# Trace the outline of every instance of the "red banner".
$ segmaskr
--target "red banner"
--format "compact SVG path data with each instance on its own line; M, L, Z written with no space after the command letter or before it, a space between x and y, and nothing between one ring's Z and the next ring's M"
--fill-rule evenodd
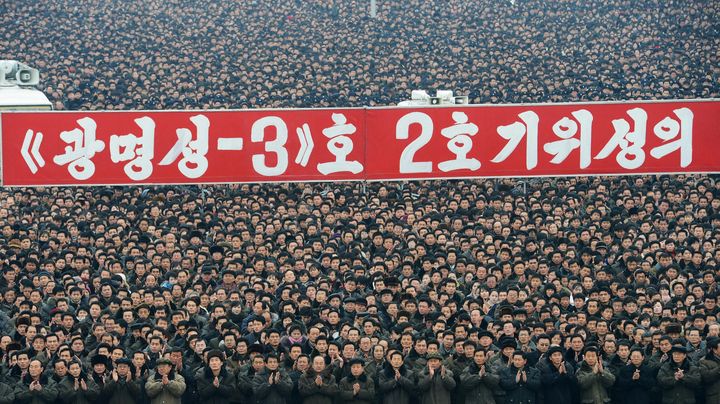
M41 112L1 113L3 184L9 186L107 184L168 184L409 179L433 178L561 176L572 175L707 172L720 172L720 159L715 156L715 143L720 137L720 102L713 100L687 101L518 105L495 105L410 108L403 107L352 109L216 111Z

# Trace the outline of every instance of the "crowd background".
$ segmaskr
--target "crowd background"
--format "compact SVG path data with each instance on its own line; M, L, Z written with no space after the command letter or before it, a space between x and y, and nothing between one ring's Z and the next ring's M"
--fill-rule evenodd
M720 181L716 175L656 176L442 181L378 184L297 184L130 188L32 188L0 190L0 355L0 402L141 403L145 402L396 403L720 403L719 291ZM390 105L407 98L411 89L452 89L478 103L550 102L718 97L720 2L704 1L395 1L379 0L378 18L368 17L369 1L100 1L0 2L0 50L2 58L20 60L41 70L43 90L59 109L189 109Z

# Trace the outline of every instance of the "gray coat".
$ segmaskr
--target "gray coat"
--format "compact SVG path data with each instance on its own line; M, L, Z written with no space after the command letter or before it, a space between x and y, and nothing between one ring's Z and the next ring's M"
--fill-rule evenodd
M253 389L254 397L260 402L267 404L285 404L292 393L293 383L288 374L279 369L276 371L280 372L279 382L277 383L270 384L269 380L270 376L270 372L266 368L257 373L253 379Z
M594 372L592 368L584 361L582 361L576 374L581 394L581 402L584 404L599 404L611 402L608 391L613 385L615 381L615 377L608 368L603 368L603 372L599 374Z
M493 396L493 391L499 386L500 377L490 366L486 365L485 370L486 373L482 376L479 375L480 370L477 364L473 363L465 369L460 378L461 382L461 387L465 393L465 404L495 404L495 400Z
M699 362L700 371L703 383L704 384L706 403L715 403L720 402L720 358L716 357L711 353Z
M403 365L399 370L401 377L396 381L394 369L387 367L380 372L378 389L382 398L383 404L408 404L415 393L415 377L413 372L408 365Z
M500 376L500 385L506 392L506 404L535 404L537 401L537 394L541 388L540 373L537 369L530 367L523 368L527 376L527 380L516 381L518 368L511 366L502 369Z
M311 367L299 380L299 391L303 399L303 404L332 404L339 391L338 386L333 375L330 372L331 369L326 369L321 375L323 383L319 387L315 382L317 374Z
M659 370L657 378L662 390L662 404L695 404L695 389L699 388L702 382L701 375L698 367L687 359L679 366L671 360L663 364ZM679 380L675 380L674 374L678 368L684 369L684 377Z
M339 396L342 401L347 404L372 404L375 397L375 388L373 378L364 373L357 377L353 376L352 374L343 378L339 384ZM357 395L354 394L353 387L356 383L360 385L360 389Z
M421 404L449 404L451 401L451 394L456 385L452 371L446 368L445 376L442 376L440 369L436 370L434 375L430 376L428 368L426 367L418 377L418 389L421 399Z
M139 398L142 393L143 380L133 379L129 382L127 380L120 378L116 383L111 377L105 385L105 390L109 398L109 404L133 404L141 402Z
M184 379L182 376L172 371L169 377L169 382L167 385L163 385L161 376L155 372L151 373L145 385L147 394L150 399L152 404L181 404L181 399L186 387Z
M69 375L58 384L58 397L63 403L72 404L89 404L94 402L100 394L100 387L90 378L84 378L87 386L87 390L82 390L81 388L75 389L75 379Z
M14 390L15 399L14 403L23 404L47 404L54 403L58 395L57 384L49 378L44 375L41 376L40 381L42 388L39 392L35 390L31 391L29 388L31 380L28 373L20 381L16 383Z

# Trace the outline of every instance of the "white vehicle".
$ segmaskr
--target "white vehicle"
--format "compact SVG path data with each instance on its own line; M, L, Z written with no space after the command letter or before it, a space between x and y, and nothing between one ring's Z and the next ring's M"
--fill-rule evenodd
M0 112L7 111L53 110L52 104L42 92L34 88L39 82L39 71L16 61L0 60Z

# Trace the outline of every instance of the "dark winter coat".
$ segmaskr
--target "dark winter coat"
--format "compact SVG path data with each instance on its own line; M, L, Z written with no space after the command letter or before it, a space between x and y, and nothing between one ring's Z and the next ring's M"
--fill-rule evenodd
M716 357L711 351L699 362L699 366L703 384L704 384L705 396L705 403L720 403L720 358Z
M227 403L235 392L235 378L223 365L218 375L219 385L217 388L214 384L215 377L209 367L200 368L195 375L197 385L199 400L204 404L218 404Z
M700 372L698 367L692 363L686 358L680 365L671 360L663 364L659 370L657 378L662 390L662 404L693 404L696 402L695 397L695 390L701 386L702 381ZM684 373L684 377L679 380L675 379L674 374L679 369L683 369Z
M267 404L285 404L290 397L293 389L293 382L287 373L278 369L277 372L280 372L279 382L271 384L269 381L271 373L266 368L257 373L253 379L253 390L254 396L259 402Z
M446 368L445 375L442 377L440 369L436 370L432 376L429 373L427 366L418 376L417 386L420 398L422 404L449 404L451 401L451 395L453 390L456 386L452 371Z
M0 382L0 404L10 404L14 402L15 397L15 393L11 385L6 383Z
M542 391L545 403L554 404L573 404L573 390L576 386L575 369L569 364L565 362L566 373L561 374L555 366L548 359L544 359L545 365L541 367L541 375Z
M334 399L339 391L337 383L333 375L331 374L329 369L327 369L320 374L322 380L322 384L320 387L314 382L318 374L311 368L299 379L299 391L303 399L303 404L332 404Z
M388 365L380 372L379 379L379 390L384 404L408 404L415 393L415 377L413 371L405 364L399 368L400 375L400 379L396 380L395 375L395 371L392 367Z
M119 377L117 382L111 379L106 383L105 390L109 399L108 404L133 404L140 403L143 393L142 393L144 381L141 379L136 379L134 378L129 382L124 378Z
M372 378L364 373L357 377L353 376L352 374L343 378L339 384L339 396L342 402L349 404L372 404L375 397L375 385ZM360 387L358 394L354 394L353 385L357 383Z
M75 389L75 378L70 375L67 375L58 386L58 397L63 403L70 404L89 404L95 402L100 394L100 388L92 379L87 377L83 374L80 374L80 379L84 380L87 386L87 390L83 390L82 388Z
M58 395L57 385L45 375L41 375L39 380L42 387L40 391L35 390L31 391L29 387L32 380L28 373L17 382L14 389L15 399L14 403L23 404L49 404L54 402Z
M652 401L652 396L651 389L655 386L656 382L653 369L647 365L642 365L638 368L631 364L626 366L621 369L616 381L616 388L623 403L628 404L650 404ZM633 375L637 369L640 376L638 380L633 380Z
M537 401L537 392L541 389L540 373L537 369L530 367L524 367L527 376L527 380L516 381L518 370L514 365L503 369L500 375L500 385L506 392L506 404L535 404Z
M463 372L460 377L460 387L465 392L465 404L496 404L492 393L499 385L500 376L489 366L485 366L485 375L479 376L480 369L475 363L471 363Z

